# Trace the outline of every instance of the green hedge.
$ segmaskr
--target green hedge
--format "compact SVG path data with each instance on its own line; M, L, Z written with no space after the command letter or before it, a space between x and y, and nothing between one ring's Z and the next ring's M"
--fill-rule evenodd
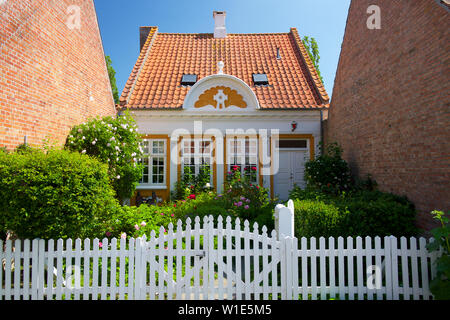
M343 236L387 236L391 235L398 236L413 236L417 234L417 229L414 224L416 212L413 205L406 198L395 196L395 195L378 191L365 191L358 192L351 196L338 198L334 199L334 203L339 207L341 212L345 212L342 228L341 232Z
M295 235L297 238L306 237L318 237L322 236L326 237L333 236L339 236L340 227L341 225L342 217L338 208L331 204L327 204L321 201L315 200L295 200L294 203L295 212L294 217Z
M119 207L114 191L109 182L107 165L80 153L58 150L51 151L47 154L37 150L29 150L25 152L4 153L0 151L0 225L3 230L12 230L19 238L41 238L45 239L70 238L80 238L101 236L104 225Z
M309 189L303 190L296 188L291 192L290 197L295 200L295 228L297 237L306 236L384 236L392 235L397 236L413 236L417 234L417 229L414 224L416 213L413 204L404 197L378 191L357 191L336 196Z

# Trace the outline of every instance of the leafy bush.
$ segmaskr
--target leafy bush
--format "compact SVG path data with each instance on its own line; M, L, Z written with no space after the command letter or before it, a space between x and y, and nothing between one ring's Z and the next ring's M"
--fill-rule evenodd
M316 189L310 187L306 187L305 190L298 186L294 186L294 188L290 191L289 195L289 199L306 200L322 200L329 199L331 195L322 192Z
M321 191L327 193L337 194L343 191L351 190L353 186L349 168L347 162L342 159L342 149L335 143L333 143L328 145L325 151L321 153L321 155L315 159L308 160L305 165L305 180L309 188L313 188Z
M131 197L137 185L142 173L142 166L137 162L142 154L142 150L139 144L141 141L140 135L137 130L137 125L131 116L126 112L125 114L116 118L110 117L96 118L72 128L65 144L66 149L87 154L96 158L104 163L108 164L110 180L119 200Z
M48 153L28 148L26 152L0 153L0 224L1 228L13 231L19 238L81 238L98 236L104 225L119 206L109 182L107 166L97 160L84 155L63 150L55 150Z
M132 206L134 207L125 206L118 210L111 221L104 230L105 231L103 237L134 237L134 238L143 236L144 234L149 237L152 230L154 230L158 236L161 227L167 230L170 222L176 225L176 219L173 207L172 209L168 206L150 206L143 204L138 207Z
M412 236L416 234L417 230L414 224L415 218L415 210L413 204L404 197L378 191L355 191L338 195L324 193L315 189L307 189L303 190L297 187L293 189L290 195L291 199L304 200L331 205L338 209L339 213L339 222L334 227L339 230L339 236L384 236L388 235L401 236ZM320 217L317 218L316 224L321 225ZM311 220L310 225L314 224Z
M189 217L192 221L196 216L202 217L212 215L216 217L220 215L224 217L230 215L229 211L226 207L224 202L222 198L215 193L211 191L198 194L190 199L177 201L174 205L175 212L176 216L184 222L185 219Z
M336 197L333 202L346 215L342 224L341 236L387 236L391 235L398 236L413 236L417 234L417 229L414 224L415 220L415 210L413 205L405 198L378 191L371 192L367 191L363 192L359 192L350 196Z
M340 235L341 222L343 217L338 208L331 204L327 204L321 201L311 200L294 200L294 224L295 228L294 233L297 238L306 237L318 237L322 236L327 237Z
M443 211L434 211L430 212L441 224L441 226L432 230L431 232L435 240L435 241L429 244L428 247L429 253L441 249L443 250L442 254L436 261L436 275L430 284L430 290L433 294L435 299L440 300L450 300L450 236L449 213L446 216Z

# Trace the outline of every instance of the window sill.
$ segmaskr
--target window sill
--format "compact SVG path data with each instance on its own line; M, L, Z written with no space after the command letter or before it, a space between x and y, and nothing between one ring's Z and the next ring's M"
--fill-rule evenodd
M167 188L167 186L165 185L138 185L136 188L136 190L166 190Z

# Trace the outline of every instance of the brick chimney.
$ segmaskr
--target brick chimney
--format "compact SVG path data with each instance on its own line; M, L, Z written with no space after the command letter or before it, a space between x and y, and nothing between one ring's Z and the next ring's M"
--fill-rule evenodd
M143 46L144 46L148 36L151 30L151 27L149 26L144 26L140 27L140 51L142 50Z
M225 22L226 12L224 11L214 11L213 13L213 17L215 22L214 33L214 38L226 38L227 33L226 32Z

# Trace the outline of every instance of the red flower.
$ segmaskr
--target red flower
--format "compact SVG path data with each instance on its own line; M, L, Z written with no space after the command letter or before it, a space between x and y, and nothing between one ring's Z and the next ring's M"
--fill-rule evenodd
M176 207L176 204L174 204L174 207Z
M192 194L187 197L190 199L196 199L196 195L194 194Z
M256 171L258 169L255 167L250 168L254 171Z
M233 170L236 171L238 170L238 166L233 166Z

